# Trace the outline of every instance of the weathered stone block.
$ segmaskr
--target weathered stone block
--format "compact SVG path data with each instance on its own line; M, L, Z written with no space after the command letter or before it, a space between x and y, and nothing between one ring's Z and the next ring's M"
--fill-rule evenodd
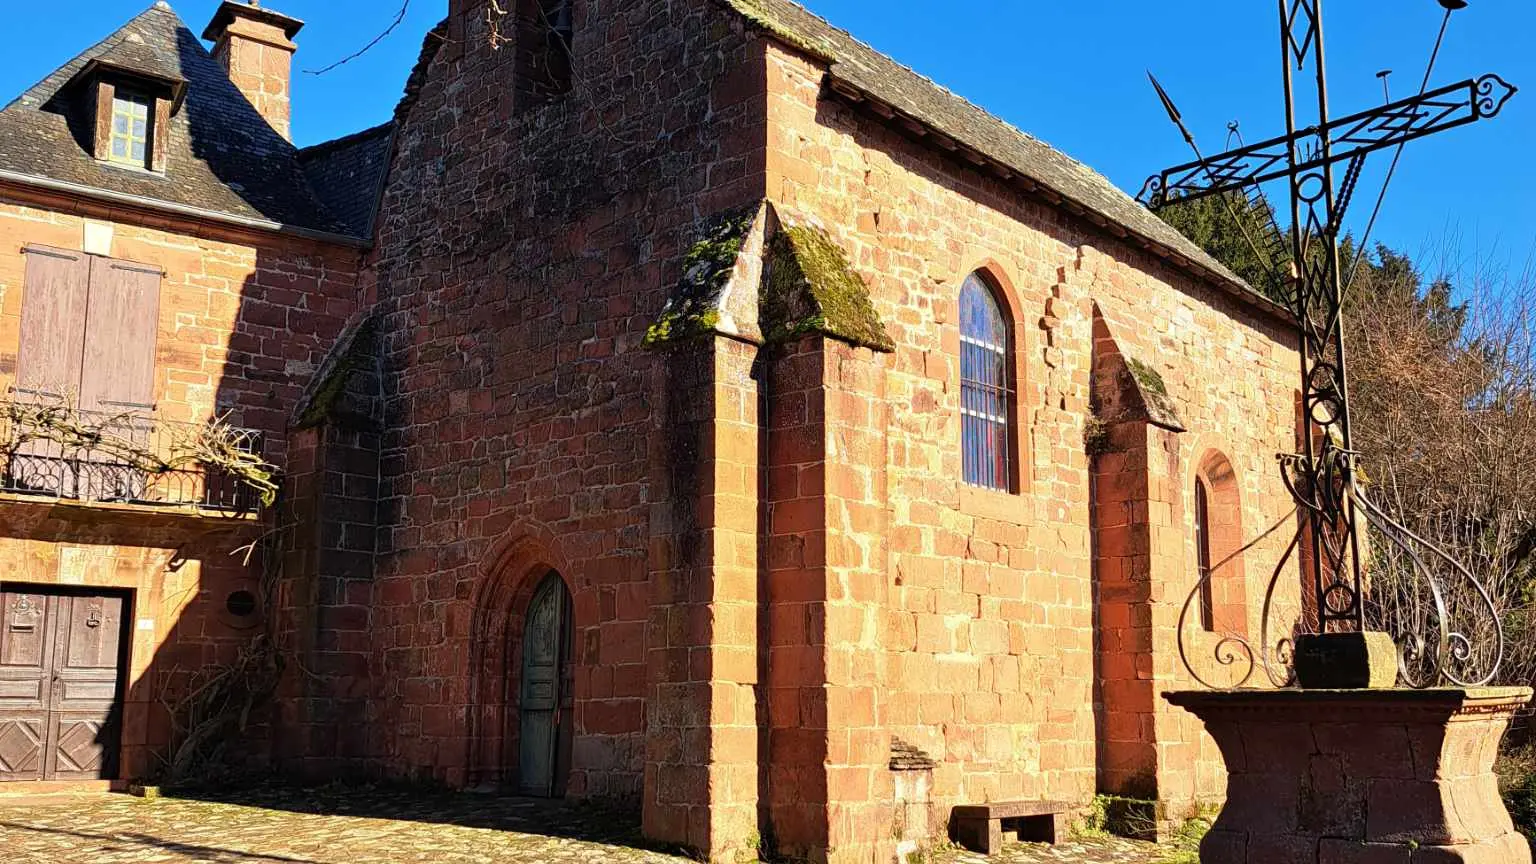
M1351 632L1347 633L1303 634L1295 640L1295 671L1299 686L1309 689L1347 689L1391 687L1397 679L1398 665L1398 650L1390 634L1375 632Z

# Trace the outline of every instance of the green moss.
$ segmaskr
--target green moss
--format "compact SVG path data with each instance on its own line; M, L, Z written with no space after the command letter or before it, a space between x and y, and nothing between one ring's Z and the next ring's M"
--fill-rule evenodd
M1496 767L1501 794L1516 828L1528 838L1536 838L1536 747L1528 746L1506 750L1499 755Z
M774 239L760 312L765 339L770 342L786 341L817 332L860 346L891 353L895 347L871 301L867 285L853 269L845 253L825 232L810 226L784 227Z
M377 329L377 318L370 317L363 322L352 335L350 342L315 390L307 405L297 420L296 427L302 429L314 427L329 418L344 393L353 373L364 366L372 357Z
M752 0L728 0L730 6L752 24L766 31L782 42L827 62L832 62L836 60L835 52L831 46L807 38L793 28L781 22L770 12Z
M1160 374L1152 367L1133 357L1126 357L1126 364L1137 383L1146 394L1154 394L1164 397L1168 396L1166 386Z
M708 224L701 239L694 243L684 257L682 278L659 318L647 330L642 345L648 348L659 348L696 338L714 331L720 321L719 300L728 283L758 210L757 204L717 216Z
M1164 844L1168 848L1159 864L1200 864L1199 853L1201 841L1209 831L1214 821L1212 817L1198 816L1182 822Z
M1149 418L1152 422L1165 427L1182 430L1184 428L1172 398L1161 375L1151 366L1127 354L1124 359L1133 380L1143 400Z
M1108 452L1110 447L1110 434L1108 425L1098 414L1093 413L1086 418L1083 435L1086 454L1090 456L1101 455Z

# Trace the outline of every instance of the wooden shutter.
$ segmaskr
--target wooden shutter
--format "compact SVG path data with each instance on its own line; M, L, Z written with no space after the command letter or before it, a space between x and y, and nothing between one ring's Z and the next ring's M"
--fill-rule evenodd
M97 96L93 142L94 158L105 161L110 153L110 146L113 118L113 105L115 94L115 85L106 81L99 81L96 88Z
M150 168L156 172L163 172L167 170L170 135L171 99L163 97L153 99L154 104L152 130L152 142L150 146L151 161Z
M80 385L91 264L88 256L81 253L30 245L26 250L26 265L21 328L15 389L20 399L57 399L75 396Z
M84 358L81 372L80 407L85 410L114 414L152 410L153 406L154 370L161 271L125 262L96 257L91 264L88 313L84 330Z

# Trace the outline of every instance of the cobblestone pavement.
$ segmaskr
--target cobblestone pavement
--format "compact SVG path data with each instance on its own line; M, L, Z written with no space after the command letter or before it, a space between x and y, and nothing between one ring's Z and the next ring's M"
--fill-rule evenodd
M267 791L198 799L165 797L148 801L123 795L94 795L34 802L0 800L0 860L8 864L400 864L407 861L440 864L593 864L682 864L690 859L650 849L639 837L633 816L603 810L487 796L329 789ZM1111 839L1067 842L1054 847L1014 844L990 859L955 849L934 857L944 864L1158 864L1164 857L1151 845Z
M939 859L945 864L1160 864L1169 860L1172 853L1170 849L1152 844L1115 838L1073 840L1052 846L1040 844L1013 844L1005 846L1001 852L989 857L962 851L954 851Z
M438 864L567 864L593 862L624 862L628 864L679 864L687 859L641 848L632 817L586 808L557 807L541 802L485 796L286 791L246 795L222 801L167 798L144 800L122 795L82 796L71 802L26 805L0 802L0 859L9 864L191 864L397 864L411 861Z

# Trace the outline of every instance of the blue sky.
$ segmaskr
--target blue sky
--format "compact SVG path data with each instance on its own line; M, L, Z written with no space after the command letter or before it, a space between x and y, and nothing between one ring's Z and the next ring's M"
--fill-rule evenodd
M1104 173L1133 194L1148 174L1189 157L1186 147L1163 114L1143 73L1151 68L1173 95L1207 152L1222 149L1228 121L1238 120L1249 142L1281 131L1277 17L1272 0L1075 0L968 0L808 0L810 8L874 46ZM1499 118L1409 145L1374 236L1407 251L1430 255L1447 245L1457 257L1451 265L1523 269L1536 248L1536 161L1527 156L1536 134L1536 4L1523 0L1477 0L1454 17L1432 86L1494 71L1525 87ZM1410 95L1418 86L1443 11L1433 0L1329 0L1326 6L1332 99L1336 115L1377 105L1382 95L1375 72L1391 67L1394 96ZM314 143L387 120L427 30L441 17L446 0L414 0L400 29L366 55L321 77L296 73L294 133L299 144ZM11 42L0 70L0 93L7 100L145 7L149 0L52 0L46 3L11 3L6 13L11 32L28 36ZM307 20L296 66L317 69L351 52L385 28L399 7L394 0L267 0L265 5ZM1376 156L1365 177L1350 222L1362 229L1390 156ZM178 0L172 4L198 33L210 18L217 0Z

